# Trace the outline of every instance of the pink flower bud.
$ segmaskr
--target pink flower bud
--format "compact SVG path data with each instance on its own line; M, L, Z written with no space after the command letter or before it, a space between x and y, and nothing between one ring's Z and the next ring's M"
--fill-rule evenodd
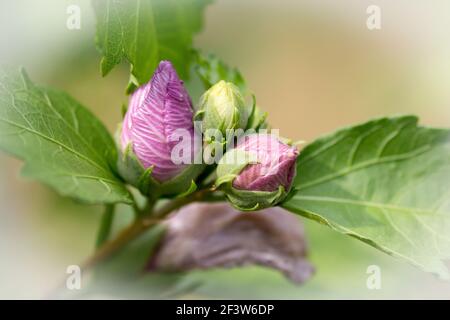
M216 170L217 174L216 186L224 191L228 199L235 208L245 211L251 211L258 210L274 206L283 201L287 196L292 186L293 179L296 174L296 159L298 155L297 149L282 142L274 135L260 133L247 135L242 137L235 148L227 151L220 161Z
M289 190L296 172L296 159L298 155L297 149L282 142L272 135L266 134L254 134L243 137L236 147L236 149L250 152L256 154L257 163L247 165L237 176L233 182L233 187L240 190L259 191L277 191L281 185L285 190Z
M139 88L131 96L128 109L124 119L121 135L121 146L124 151L131 142L132 150L145 169L153 166L152 176L159 182L165 182L180 174L185 168L187 164L175 164L171 158L172 149L179 141L179 135L174 134L177 129L184 129L192 138L194 132L192 103L188 94L171 63L162 60L150 81Z

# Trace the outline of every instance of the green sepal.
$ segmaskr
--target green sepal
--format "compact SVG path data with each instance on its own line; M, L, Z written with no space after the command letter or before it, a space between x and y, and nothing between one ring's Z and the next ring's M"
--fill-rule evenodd
M152 168L145 170L141 163L132 150L132 146L130 142L127 146L123 152L118 147L119 158L117 163L118 171L121 176L125 181L134 186L138 187L140 179L144 175L146 171L150 170L150 174L152 169Z
M130 74L130 78L126 88L125 92L127 95L131 95L139 86L139 82L133 74Z
M267 112L263 112L256 104L256 98L254 94L252 96L252 100L253 102L249 113L250 115L248 119L247 128L245 129L253 129L255 130L266 129L268 126L267 122L266 122L268 114Z
M194 115L193 120L196 121L201 121L203 118L203 114L204 116L205 110L203 109L199 109Z
M122 118L124 118L128 110L128 104L124 103L123 103L121 107L121 112Z
M285 190L284 186L280 186L278 190L270 192L266 191L256 191L240 190L232 187L230 182L224 190L228 199L232 206L241 211L255 211L275 206L276 205L285 199L288 194Z
M191 187L190 185L189 189L182 193L176 196L178 197L175 198L182 198L187 196L195 192L198 188L198 187L194 180L191 181Z
M191 193L194 180L198 177L205 168L205 164L193 164L186 167L186 169L176 176L170 180L163 183L160 183L151 178L152 182L154 182L152 185L152 193L154 192L161 195L170 196L180 196L181 193L187 195Z
M137 185L137 187L141 192L141 193L145 195L149 195L151 190L152 184L152 179L151 175L153 171L154 166L152 166L147 169L144 170L144 171L139 178Z

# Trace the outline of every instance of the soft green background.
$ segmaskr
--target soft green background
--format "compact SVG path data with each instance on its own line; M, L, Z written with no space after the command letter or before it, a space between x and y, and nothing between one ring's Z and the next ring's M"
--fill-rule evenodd
M450 124L450 35L450 3L446 1L366 1L356 0L334 1L217 0L206 12L205 30L196 39L196 45L208 52L214 52L230 64L239 67L258 99L258 104L268 112L273 128L281 128L281 134L296 140L311 140L340 126L364 121L374 116L407 113L419 114L424 124L444 127ZM0 62L16 65L24 65L34 81L51 85L65 90L87 106L104 121L112 133L120 119L120 106L125 100L124 89L128 80L128 70L125 64L102 80L99 71L99 57L94 46L94 25L93 14L89 1L72 0L6 1L0 2ZM46 296L58 281L64 278L66 266L78 263L91 252L101 211L101 207L85 207L59 197L42 185L17 177L21 163L2 154L0 160L0 298L40 298ZM316 276L303 286L294 286L277 273L260 268L245 268L228 271L194 272L186 281L204 280L204 284L187 297L235 298L450 298L450 285L355 240L336 233L313 222L305 221L310 247L311 259L317 268ZM382 30L370 31L365 27L366 9L370 4L378 4L382 11ZM82 12L82 28L76 32L66 29L66 9L69 4L79 4ZM382 290L369 290L366 285L368 265L380 265L382 277ZM126 210L120 211L128 217Z

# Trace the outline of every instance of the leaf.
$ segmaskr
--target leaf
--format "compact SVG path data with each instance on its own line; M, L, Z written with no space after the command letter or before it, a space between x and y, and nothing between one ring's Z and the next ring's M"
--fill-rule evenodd
M450 257L450 130L417 127L417 118L412 116L394 118L382 118L354 127L344 129L315 141L304 149L298 159L298 171L292 195L282 206L287 209L325 224L338 231L357 238L396 257L400 257L425 270L438 274L444 278L448 278L448 271L442 261Z
M132 81L139 85L147 82L161 60L170 60L182 78L187 78L188 74L191 47L193 34L201 30L203 10L212 0L93 0L97 21L97 45L103 56L101 63L102 74L106 75L111 69L125 58L131 65Z
M52 187L61 194L91 203L98 203L131 202L130 196L123 184L116 176L113 170L117 156L115 145L111 137L101 122L85 108L67 94L51 89L36 86L29 79L24 71L8 71L0 69L0 149L25 160L24 175L34 178Z
M245 80L238 69L230 67L214 55L210 54L206 56L197 51L194 52L196 58L195 71L198 76L201 80L206 90L221 80L231 82L236 85L244 96L250 93ZM253 130L267 129L268 125L266 121L267 117L267 113L262 111L259 106L256 105L256 99L254 95L252 95L253 103L248 107L249 119L248 117L247 129L255 129Z
M197 51L195 52L196 58L196 64L195 69L197 73L201 79L206 89L210 87L221 80L234 83L241 91L244 95L246 93L247 89L246 83L244 79L238 69L230 67L223 62L214 55L210 54L206 56Z

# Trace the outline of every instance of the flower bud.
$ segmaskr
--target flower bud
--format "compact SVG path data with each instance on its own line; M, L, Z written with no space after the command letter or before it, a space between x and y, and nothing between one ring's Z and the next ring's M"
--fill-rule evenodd
M232 83L221 80L204 93L200 100L200 109L196 116L202 118L202 126L203 132L206 132L210 129L218 130L225 138L227 133L226 131L232 129L245 129L248 119L248 111L244 99L237 86Z
M252 134L241 137L238 142L235 148L226 152L224 156L219 163L217 170L217 178L216 185L226 192L227 197L234 206L241 210L257 210L273 206L284 200L291 188L293 180L296 174L296 160L298 153L296 148L281 142L276 136L269 134Z
M152 185L158 185L150 191L163 194L184 192L189 187L201 170L198 165L191 165L196 151L193 145L194 139L194 131L192 103L188 94L171 63L167 61L161 61L151 80L136 90L130 98L128 110L125 115L120 134L120 141L122 154L119 160L119 170L123 177L131 184L139 188L143 193L147 193ZM180 163L173 160L172 152L179 142L179 137L182 133L188 141L187 148L182 151L189 152L187 163Z
M158 244L158 250L154 251L147 264L146 271L153 272L184 272L199 269L206 269L250 265L260 265L280 271L292 281L297 284L303 283L314 274L314 268L307 259L307 243L303 226L299 220L287 211L279 207L262 210L258 212L248 212L244 214L232 208L226 203L194 203L181 208L175 215L171 215L163 224L164 234Z

